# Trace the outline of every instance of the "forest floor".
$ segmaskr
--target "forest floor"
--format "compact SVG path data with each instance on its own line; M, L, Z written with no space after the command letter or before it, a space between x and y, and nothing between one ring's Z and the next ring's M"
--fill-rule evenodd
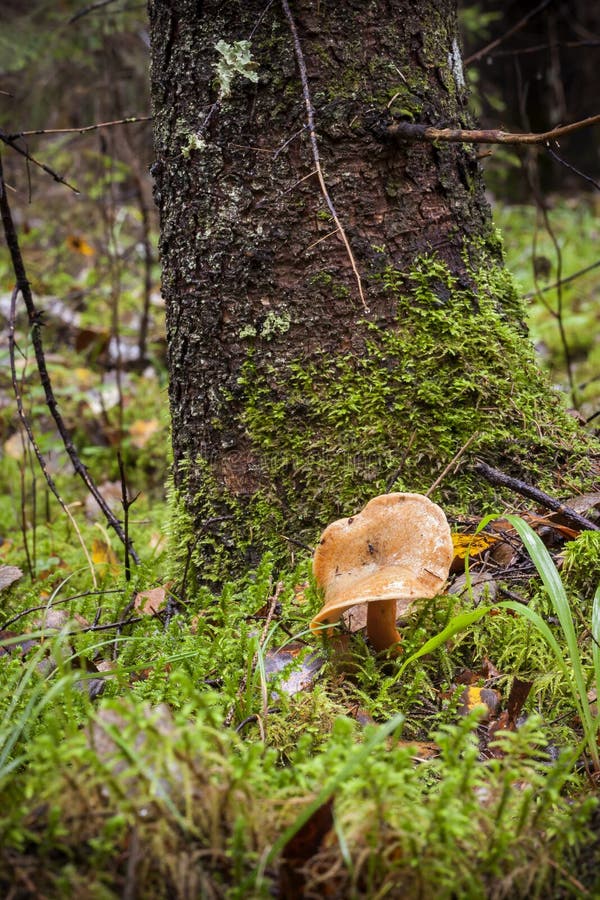
M445 593L416 607L401 625L401 655L373 654L362 631L342 626L333 639L312 634L307 626L321 604L308 552L300 553L284 573L269 559L217 595L188 584L169 553L168 428L163 307L139 209L121 207L91 234L85 215L63 206L50 226L33 204L19 225L29 275L44 318L43 338L55 395L78 452L117 518L123 519L123 492L132 500L127 527L141 562L135 566L73 471L47 409L22 311L16 317L15 382L52 478L68 510L54 500L16 414L8 341L2 341L0 377L0 711L0 884L6 897L144 898L245 897L599 897L598 696L600 689L600 534L515 493L498 495L498 517L486 523L468 517L453 523L455 559ZM597 212L592 201L557 199L551 211L552 236L529 207L496 208L510 267L530 300L530 327L540 358L560 390L575 389L569 401L583 427L594 430L600 406L598 307ZM557 498L597 526L600 493ZM3 262L0 305L8 317L14 277ZM140 323L148 336L140 356Z

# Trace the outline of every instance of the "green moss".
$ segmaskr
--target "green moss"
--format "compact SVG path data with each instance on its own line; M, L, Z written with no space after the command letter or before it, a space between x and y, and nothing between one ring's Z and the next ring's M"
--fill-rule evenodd
M330 518L359 508L368 498L389 488L426 491L461 446L475 435L473 450L503 461L507 468L525 468L537 479L550 479L555 456L577 444L577 425L562 413L561 403L535 365L531 348L513 322L523 316L523 307L509 274L489 256L481 242L470 246L468 256L479 263L461 283L435 255L420 257L409 274L388 268L376 278L397 298L397 325L389 331L367 322L368 336L362 356L323 356L307 364L300 358L283 368L260 369L250 356L240 379L245 398L244 423L267 474L269 501L266 506L293 510L290 527L310 538ZM447 501L465 510L487 492L466 472L445 480L442 491ZM394 476L410 444L410 450L399 473Z
M257 474L253 490L230 490L206 460L195 464L192 504L197 520L184 523L187 539L177 538L180 551L194 533L194 558L203 580L221 581L228 573L257 563L263 550L271 550L281 562L289 556L289 537L310 548L327 522L360 509L371 497L391 489L426 492L461 448L470 441L468 459L479 456L551 490L552 478L562 460L569 459L571 481L587 469L585 438L576 422L564 412L563 403L536 366L533 351L519 324L525 311L510 275L487 249L485 240L476 240L463 249L467 272L458 279L436 255L421 256L408 273L388 267L372 278L396 302L396 324L388 329L366 320L358 325L365 338L362 353L316 354L308 362L300 355L288 363L267 364L250 349L239 380L243 422ZM497 510L496 493L465 465L445 476L435 496L449 512ZM335 280L326 272L316 276L319 286L335 291Z

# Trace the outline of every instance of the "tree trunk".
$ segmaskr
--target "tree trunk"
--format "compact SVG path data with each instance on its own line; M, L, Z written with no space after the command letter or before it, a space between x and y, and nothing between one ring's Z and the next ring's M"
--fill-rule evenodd
M314 157L299 62L284 2L259 0L150 0L156 197L160 212L163 289L168 311L168 334L175 487L184 504L204 578L214 578L258 560L262 552L309 544L330 520L359 509L369 498L386 490L427 490L465 443L471 441L463 463L477 455L533 479L563 461L575 441L575 429L536 368L522 322L523 306L503 265L500 241L492 225L474 147L455 144L393 143L385 130L395 120L470 127L457 33L455 3L450 0L296 0L290 4L314 112L320 170L344 234L334 220ZM483 490L466 465L444 478L435 498L464 509ZM229 97L216 69L225 41L245 74L232 74ZM256 69L244 65L242 40L249 40Z

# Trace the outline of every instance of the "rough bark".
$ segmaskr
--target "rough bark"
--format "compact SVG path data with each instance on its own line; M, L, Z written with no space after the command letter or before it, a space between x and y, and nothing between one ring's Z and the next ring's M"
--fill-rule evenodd
M196 537L197 559L207 577L219 577L229 568L255 562L266 548L280 552L287 539L309 543L330 518L358 509L367 498L386 489L427 489L467 439L482 457L536 473L565 453L574 431L535 368L521 322L523 309L502 263L500 242L493 228L474 147L390 143L384 127L399 118L436 125L470 126L457 37L455 3L448 0L299 0L291 5L306 63L324 177L356 260L369 311L362 304L351 262L319 188L306 127L306 112L292 37L279 0L269 5L263 0L150 0L156 198L160 212L164 295L167 303L170 382L175 480ZM250 39L259 82L235 76L229 97L219 100L217 43ZM468 503L474 478L467 471L442 482L447 502Z

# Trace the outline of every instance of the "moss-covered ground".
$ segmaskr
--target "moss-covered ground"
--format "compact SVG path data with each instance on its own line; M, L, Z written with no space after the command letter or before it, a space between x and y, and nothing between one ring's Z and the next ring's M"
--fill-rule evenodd
M25 403L49 465L81 536L54 501L21 434L6 373L1 385L0 626L0 885L5 896L87 897L506 897L597 896L597 778L581 745L582 731L569 683L540 631L498 604L511 593L541 615L565 654L567 646L541 583L513 533L514 553L495 555L494 544L470 569L490 575L496 596L459 593L460 563L447 593L430 604L420 604L402 626L402 654L396 661L374 655L361 632L326 641L307 627L320 602L310 571L310 548L297 547L285 567L270 556L215 594L186 576L187 545L173 546L174 523L163 491L168 469L168 428L161 305L155 295L150 316L151 352L143 367L123 356L119 379L106 342L116 328L126 350L137 341L139 274L128 263L139 240L140 217L121 211L119 241L104 240L73 213L55 219L56 233L50 236L32 219L23 243L37 297L46 297L45 343L56 394L81 456L122 518L117 450L121 451L130 494L141 493L130 510L130 530L142 562L127 577L121 546L74 480L44 405L23 320L17 319L17 367ZM394 366L418 331L420 307L404 308L394 272L386 273L406 328L400 334L373 332L363 371L355 373L342 358L326 360L319 372L296 368L290 383L299 403L297 425L282 431L257 413L262 384L248 377L248 428L272 461L272 478L302 479L302 469L285 461L307 452L306 436L340 482L339 513L352 513L381 489L429 489L401 460L377 457L380 404L391 403L402 414L402 391L412 391L428 409L435 382ZM447 397L447 416L455 423L448 458L478 429L484 397L511 391L493 375L496 348L468 324L472 300L429 258L420 272L423 306L433 316L442 285L458 296L460 317L440 316L438 342L418 349L430 372L474 355L481 367L464 373L460 416L456 397ZM577 622L579 651L593 704L592 606L600 572L597 537L541 529L561 570ZM558 206L557 222L564 247L564 275L593 261L593 229L581 207ZM594 377L593 311L581 291L566 296L569 334L588 381ZM533 505L509 496L478 508L465 484L453 499L452 524L456 532L470 532L488 511L535 512ZM566 385L552 314L533 303L530 316L534 337L549 349L552 379ZM508 254L527 291L523 210L500 211ZM328 433L309 432L320 380L335 384L347 407L331 402ZM415 414L408 427L426 457L446 439L442 421L423 425ZM516 682L533 685L515 723L494 737L485 718L501 724ZM363 465L374 474L359 497L344 493L343 465ZM482 687L493 692L499 708L475 710L469 698ZM404 661L448 626L447 639L401 671ZM93 330L112 302L120 325ZM74 323L55 299L66 294L82 316ZM493 607L479 622L460 620L478 604ZM573 433L555 429L556 447L573 442ZM25 574L10 585L6 566L19 566ZM587 417L593 415L594 394L582 392ZM4 292L11 290L10 271L0 272ZM513 371L514 384L527 383L527 371ZM285 515L279 506L271 511L283 530ZM535 421L535 383L531 388L531 422ZM345 460L333 451L336 444L348 448ZM106 273L112 273L111 291L104 295ZM578 313L586 314L580 336ZM567 256L576 241L579 256Z

